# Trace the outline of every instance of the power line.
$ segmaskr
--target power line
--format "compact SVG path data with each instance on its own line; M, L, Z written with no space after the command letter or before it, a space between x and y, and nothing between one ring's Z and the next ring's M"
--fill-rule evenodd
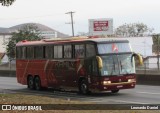
M33 16L19 17L12 17L4 18L0 18L0 20L14 20L21 19L34 18L40 18L54 16L52 17L58 16L63 14L49 14L47 15L41 15Z
M72 31L72 35L74 38L74 32L73 19L73 13L76 13L74 12L70 11L72 12L68 12L64 14L70 14L71 15L71 19Z

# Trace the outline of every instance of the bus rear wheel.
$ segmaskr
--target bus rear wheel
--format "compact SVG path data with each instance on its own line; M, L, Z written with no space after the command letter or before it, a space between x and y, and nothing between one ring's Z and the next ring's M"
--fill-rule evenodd
M27 84L29 89L34 89L34 81L32 76L29 76L27 81L28 83Z
M37 75L34 80L35 86L36 91L37 90L41 90L42 86L41 88L41 81L39 77Z
M86 80L82 80L80 84L79 91L80 93L85 95L89 93L89 90L88 85Z
M118 93L120 91L118 90L111 90L112 93Z

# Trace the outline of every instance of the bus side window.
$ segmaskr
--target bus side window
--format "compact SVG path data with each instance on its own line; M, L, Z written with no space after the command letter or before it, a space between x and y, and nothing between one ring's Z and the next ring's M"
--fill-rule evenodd
M95 53L95 48L93 44L86 44L86 57L90 57L95 56L96 52Z
M54 58L62 58L62 51L63 49L61 45L57 45L59 46L54 46Z
M45 58L51 59L52 57L53 59L53 55L54 51L52 50L54 50L53 46L46 46L45 49Z
M70 45L64 45L64 58L72 58L72 46Z
M82 45L75 45L75 58L84 58L85 56L85 46L81 44Z
M26 47L22 47L22 59L25 59L26 57Z
M36 46L34 49L34 55L36 59L39 58L43 58L43 46Z
M46 49L46 46L43 46L43 58L46 58L45 54L46 52L45 53Z
M33 59L34 57L34 47L27 47L27 58L29 59Z
M17 47L16 50L16 57L17 59L21 59L22 55L22 48L21 47Z

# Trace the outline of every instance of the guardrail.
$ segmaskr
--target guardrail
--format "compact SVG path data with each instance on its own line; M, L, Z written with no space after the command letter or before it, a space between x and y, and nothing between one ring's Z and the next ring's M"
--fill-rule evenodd
M9 77L16 77L16 71L14 70L0 70L0 76Z
M153 85L160 85L160 70L148 70L150 69L146 70L142 70L142 69L140 70L136 70L136 74L137 84ZM5 69L0 67L0 76L11 77L16 77L16 72L15 68L11 67L13 68L5 68Z
M137 84L153 85L160 85L160 70L153 70L149 69L147 70L136 70L137 77L136 75L137 80Z

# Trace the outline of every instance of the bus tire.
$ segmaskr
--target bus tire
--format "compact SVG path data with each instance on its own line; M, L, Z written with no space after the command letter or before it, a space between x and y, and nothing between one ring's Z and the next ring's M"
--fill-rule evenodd
M84 79L80 82L79 90L80 94L87 95L85 94L89 94L89 90L87 81Z
M32 76L29 76L27 80L27 84L29 89L34 89L34 81Z
M35 88L37 90L41 90L42 89L41 85L41 81L39 77L40 76L36 76L34 80Z
M118 90L111 90L112 93L118 93L120 91Z

